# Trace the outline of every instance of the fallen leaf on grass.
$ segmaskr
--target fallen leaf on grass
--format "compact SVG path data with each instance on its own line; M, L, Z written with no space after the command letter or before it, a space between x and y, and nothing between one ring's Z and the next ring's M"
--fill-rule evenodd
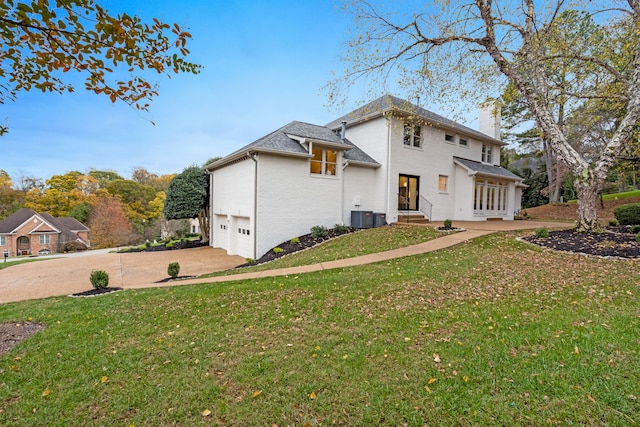
M311 392L309 395L309 397L311 400L315 400L316 398L317 397L315 392Z
M587 393L586 395L587 399L595 403L596 401L591 395Z
M257 398L260 394L261 396L262 390L257 390L259 391L255 391L252 396L254 397L252 398Z
M206 409L201 413L203 417L207 417L211 415L212 412L208 409Z
M430 385L436 382L438 380L435 378L431 378L428 382L429 386Z
M42 397L46 397L50 395L51 392L48 388L46 389L42 392Z

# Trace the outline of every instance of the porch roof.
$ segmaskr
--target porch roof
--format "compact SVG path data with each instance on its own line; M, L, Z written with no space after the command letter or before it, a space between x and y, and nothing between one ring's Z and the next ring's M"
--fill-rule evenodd
M492 165L470 160L457 157L454 157L454 163L464 168L472 175L490 176L511 181L522 181L523 178L515 174L500 166Z

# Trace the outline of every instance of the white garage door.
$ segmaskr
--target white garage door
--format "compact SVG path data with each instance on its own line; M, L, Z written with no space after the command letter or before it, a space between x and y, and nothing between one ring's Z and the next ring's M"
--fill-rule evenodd
M235 235L236 242L237 254L246 258L253 257L252 242L253 244L253 232L250 227L250 217L237 217L235 222L236 226L234 230L228 230Z

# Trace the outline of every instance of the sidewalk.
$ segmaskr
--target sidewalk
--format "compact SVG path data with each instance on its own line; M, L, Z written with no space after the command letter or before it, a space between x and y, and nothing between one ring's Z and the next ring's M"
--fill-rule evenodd
M167 267L169 262L179 262L181 267L180 274L194 276L231 269L246 262L244 258L237 256L229 256L223 250L210 247L173 251L126 254L111 253L89 256L60 258L17 265L0 271L0 304L17 301L67 295L92 289L89 280L90 272L94 270L105 270L110 276L110 286L132 289L226 282L260 278L292 275L362 265L430 252L453 246L498 231L567 227L572 224L534 221L485 221L479 222L453 222L455 227L463 228L465 231L447 235L424 243L373 254L310 265L217 277L191 279L168 282L158 282L167 277ZM439 223L431 223L424 226L433 227L442 225Z
M557 228L568 227L572 225L568 223L533 221L505 221L463 222L459 221L452 224L456 227L464 229L464 231L447 235L427 242L383 252L316 264L255 272L237 274L229 276L221 276L172 282L173 285L189 285L201 283L214 283L292 275L341 268L357 266L435 251L446 248L486 235L501 231L511 231L536 229L544 227L549 228ZM435 222L424 225L430 227L442 226L442 223ZM144 288L150 286L144 285L130 287L133 288Z

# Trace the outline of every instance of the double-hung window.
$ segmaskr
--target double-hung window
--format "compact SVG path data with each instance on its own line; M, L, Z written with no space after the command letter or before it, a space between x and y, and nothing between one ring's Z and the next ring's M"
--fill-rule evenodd
M492 147L489 145L484 145L483 143L482 150L482 162L487 163L492 163Z
M336 176L337 155L337 151L314 147L312 149L312 156L310 164L310 172L314 174L331 175Z
M46 234L41 234L39 237L39 243L42 244L50 244L50 235Z
M421 126L418 125L404 124L403 144L406 146L410 146L418 148L422 147L421 146Z
M0 236L0 246L6 246L6 236Z

